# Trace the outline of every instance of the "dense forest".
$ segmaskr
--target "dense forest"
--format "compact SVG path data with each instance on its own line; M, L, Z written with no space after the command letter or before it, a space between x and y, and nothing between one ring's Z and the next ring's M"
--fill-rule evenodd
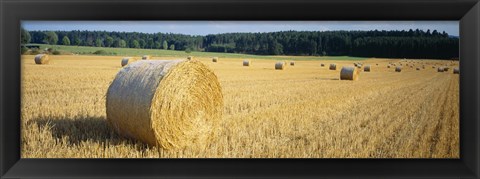
M166 33L157 33L117 32L95 31L27 31L22 28L22 43L43 43L64 45L108 47L137 48L215 52L238 53L265 55L300 55L323 56L347 56L370 57L399 58L425 58L446 59L459 58L459 38L451 37L445 32L415 30L401 31L316 31L290 31L259 33L230 33L200 36Z

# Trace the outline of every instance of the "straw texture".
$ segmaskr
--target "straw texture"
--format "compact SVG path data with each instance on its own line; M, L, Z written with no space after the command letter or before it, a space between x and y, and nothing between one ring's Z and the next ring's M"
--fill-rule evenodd
M49 62L50 60L48 55L46 54L39 54L35 56L34 60L36 64L49 64Z
M122 58L121 62L121 66L123 67L127 65L136 61L137 61L135 58L131 57L126 57Z
M212 138L212 134L218 126L221 119L223 107L223 98L220 84L215 74L205 65L199 61L191 60L142 60L127 66L119 71L109 88L106 97L106 103L107 121L119 134L139 140L151 145L156 145L165 149L205 147Z
M340 73L340 79L343 80L351 80L355 81L358 80L359 74L358 69L354 67L348 66L343 66Z

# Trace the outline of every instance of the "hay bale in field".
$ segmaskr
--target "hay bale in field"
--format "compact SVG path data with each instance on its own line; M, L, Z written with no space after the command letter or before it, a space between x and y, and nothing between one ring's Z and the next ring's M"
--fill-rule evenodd
M330 64L329 69L332 70L336 70L336 64Z
M136 61L138 60L132 57L125 57L123 58L122 58L121 62L121 66L123 67L127 65Z
M275 65L275 70L281 70L285 69L286 65L284 62L276 62Z
M419 66L418 68L417 66L416 70L420 70Z
M370 65L366 65L364 68L365 73L366 72L370 72L371 66Z
M322 63L321 66L322 67L324 67L326 65Z
M359 74L359 70L357 68L349 66L343 66L340 73L340 79L343 80L351 80L355 81L358 80Z
M217 62L218 61L218 57L213 57L212 60L212 62Z
M151 59L151 56L149 55L143 55L142 58L142 60L147 60Z
M459 67L454 67L453 70L453 74L459 74Z
M401 66L397 66L395 69L395 72L401 72L402 68Z
M447 72L449 69L449 67L444 67L444 71Z
M442 67L438 67L437 72L444 72L444 68Z
M295 64L294 60L293 62L292 60L290 63L291 66L294 66Z
M187 59L189 60L193 60L195 58L192 56L188 56Z
M217 77L207 66L197 60L145 60L131 64L120 70L109 87L106 96L106 108L107 122L119 134L142 141L148 144L166 149L189 147L193 148L205 146L212 138L212 133L216 130L221 119L223 107L223 99L221 87Z
M387 68L390 68L392 66L388 65L387 64Z
M48 55L46 54L40 54L36 55L34 59L36 65L37 64L49 64L49 62L50 60Z
M243 66L250 66L251 65L251 61L249 60L243 60Z

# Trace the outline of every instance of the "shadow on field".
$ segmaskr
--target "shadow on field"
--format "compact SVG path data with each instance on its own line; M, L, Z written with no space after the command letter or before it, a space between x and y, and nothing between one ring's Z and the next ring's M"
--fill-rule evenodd
M66 137L70 145L76 145L89 141L103 145L112 145L131 144L135 144L141 148L138 149L143 149L147 147L146 145L140 142L126 138L115 133L109 126L105 117L80 117L70 118L46 117L42 117L29 121L37 124L39 128L50 128L53 136L54 137L60 140Z
M315 79L324 80L341 80L338 78L317 78Z

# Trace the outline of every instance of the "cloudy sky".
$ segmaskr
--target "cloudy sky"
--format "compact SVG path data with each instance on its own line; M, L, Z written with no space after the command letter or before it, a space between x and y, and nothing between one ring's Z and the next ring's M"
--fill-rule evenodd
M343 30L409 30L407 29L436 30L440 32L446 31L449 35L459 36L459 21L22 21L22 27L28 30L62 30L66 31L75 30L90 30L126 32L134 32L155 33L159 32L166 33L174 33L194 35L202 35L235 32L269 32L293 30L300 31L320 31Z

